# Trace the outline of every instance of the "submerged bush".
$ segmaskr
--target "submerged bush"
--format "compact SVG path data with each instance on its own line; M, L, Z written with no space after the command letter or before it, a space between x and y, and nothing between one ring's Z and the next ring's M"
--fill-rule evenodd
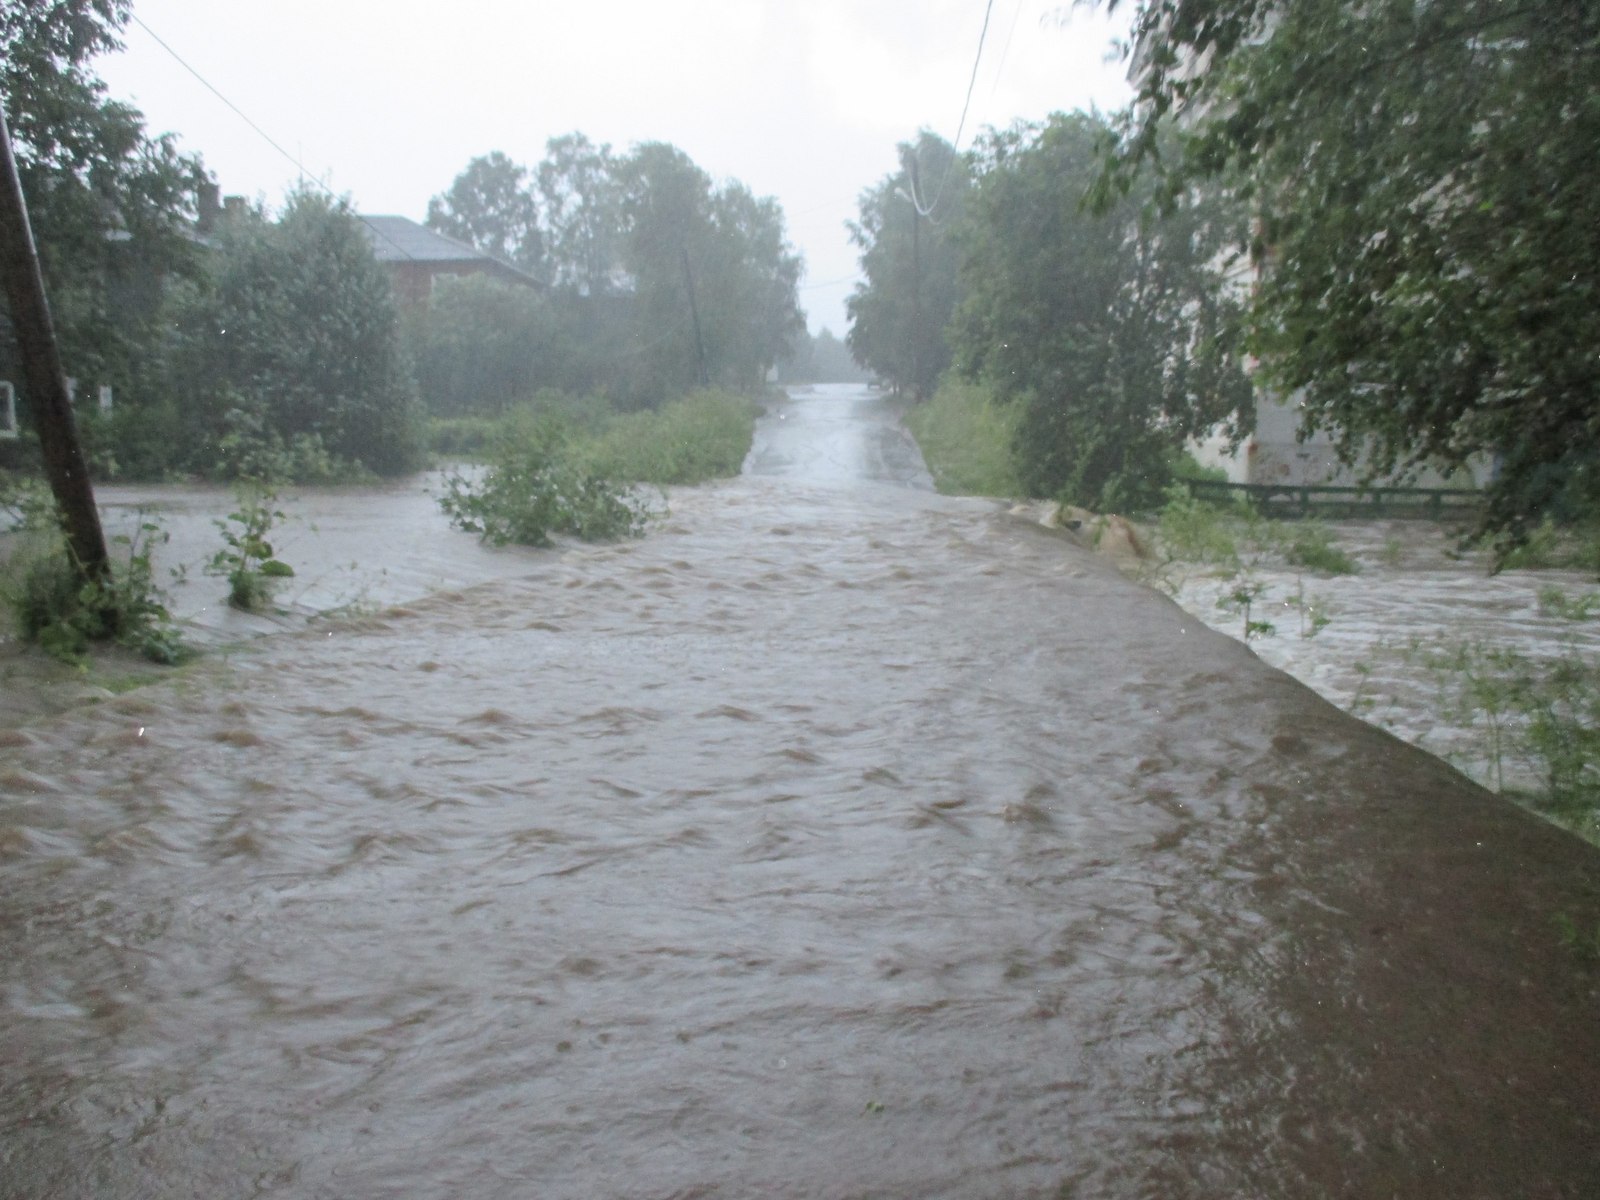
M1345 575L1357 573L1357 565L1344 549L1337 544L1332 533L1325 526L1312 522L1297 526L1290 535L1284 558L1291 565L1332 575Z
M1551 658L1535 658L1510 650L1473 641L1416 647L1411 654L1434 674L1453 720L1482 732L1476 749L1478 774L1489 784L1594 841L1600 841L1600 667L1572 647ZM1524 764L1538 782L1537 791L1521 792L1507 786L1507 764L1518 760Z
M549 546L552 534L567 534L591 541L614 540L642 534L650 515L644 503L628 490L611 483L573 457L563 424L551 419L532 431L524 441L500 447L493 462L479 480L456 474L449 477L439 503L454 525L495 545Z

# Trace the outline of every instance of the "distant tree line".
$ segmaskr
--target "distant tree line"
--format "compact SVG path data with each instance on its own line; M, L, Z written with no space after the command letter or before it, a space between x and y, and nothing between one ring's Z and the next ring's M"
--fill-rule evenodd
M150 138L137 111L108 97L92 60L116 48L129 14L128 0L61 0L50 5L0 4L0 84L67 371L78 380L80 417L99 474L272 472L310 478L401 472L421 464L425 416L494 413L545 388L594 397L616 409L651 407L703 384L753 388L805 329L795 294L802 263L787 242L780 208L736 182L715 183L679 149L653 142L618 155L576 133L550 141L545 160L530 172L498 152L475 160L429 207L428 223L520 268L541 286L523 287L476 277L443 282L424 311L402 312L351 205L302 186L272 215L257 205L233 206L214 224L202 221L200 197L211 184L200 158L179 152L172 137ZM21 384L10 323L0 311L0 376ZM92 398L102 384L116 395L110 415L97 413ZM0 443L0 454L25 455L27 440Z
M869 381L871 375L853 356L847 343L825 327L815 334L803 336L797 339L791 352L777 363L777 382L782 383L861 383Z
M805 331L797 299L801 261L787 241L781 209L772 198L757 198L737 180L717 184L681 150L664 143L644 143L621 155L577 132L550 140L544 161L529 170L498 151L475 159L429 206L428 225L515 264L546 285L542 292L478 277L439 288L420 324L419 377L431 408L444 414L488 413L542 388L602 393L622 408L653 407L696 386L755 388Z

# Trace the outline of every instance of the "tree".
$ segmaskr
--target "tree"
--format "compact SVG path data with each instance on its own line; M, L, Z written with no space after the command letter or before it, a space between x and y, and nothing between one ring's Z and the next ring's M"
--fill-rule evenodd
M798 338L793 351L778 362L780 381L786 383L861 383L867 381L868 375L852 357L846 343L825 327L816 334Z
M1540 513L1597 507L1600 489L1600 158L1600 6L1581 0L1515 5L1496 0L1407 1L1142 0L1133 13L1141 103L1123 132L1114 167L1157 158L1175 192L1192 179L1236 172L1259 215L1266 270L1250 319L1264 379L1283 392L1302 391L1307 425L1335 431L1348 459L1366 453L1377 472L1433 460L1452 467L1481 452L1498 458L1487 524L1516 538ZM1166 113L1182 113L1193 129L1183 154L1162 156L1154 140L1155 123Z
M551 279L556 285L589 296L601 296L614 289L619 266L621 217L617 165L609 145L596 146L584 135L576 132L548 140L545 157L536 170L537 185L543 208L545 236Z
M171 137L149 139L137 110L112 100L89 65L97 55L120 48L119 36L130 12L127 0L56 0L52 3L0 4L0 84L12 132L13 146L66 369L83 384L112 383L121 394L145 381L159 330L159 296L162 277L194 271L199 254L190 236L197 190L205 175L198 159L179 154ZM14 362L15 350L8 327L0 355Z
M622 157L576 133L553 139L535 174L543 204L544 238L553 290L546 304L485 288L457 290L428 321L424 367L432 400L495 408L520 389L512 381L606 394L624 408L648 407L704 383L746 388L758 384L804 326L796 298L801 261L787 242L781 208L733 180L720 186L683 151L666 143L643 143ZM473 345L487 358L469 365ZM467 327L479 318L490 324L475 330Z
M1023 408L1015 450L1019 475L1027 490L1104 511L1135 509L1158 499L1174 457L1188 438L1221 422L1242 428L1250 389L1231 339L1229 300L1216 264L1244 231L1226 204L1196 193L1177 197L1163 216L1149 204L1152 182L1146 175L1104 213L1092 213L1083 202L1100 171L1097 149L1109 126L1100 116L1077 113L987 136L973 152L976 182L954 240L964 255L965 297L950 331L960 371Z
M742 184L729 183L720 188L682 150L665 143L643 143L618 164L623 282L631 297L634 325L629 354L633 400L652 405L668 394L708 383L747 387L758 383L804 325L796 297L801 263L785 239L782 214L775 201L755 198Z
M426 223L428 227L455 238L533 274L542 275L546 266L535 197L525 182L530 173L499 150L473 158L444 194L434 196L429 202Z
M482 275L440 280L425 311L417 321L418 346L416 367L419 387L430 412L441 416L495 415L542 388L567 384L560 370L573 349L560 339L550 299L535 289Z
M264 439L275 446L314 436L329 452L386 475L415 468L418 458L415 387L401 352L390 284L349 204L307 189L293 193L275 223L258 212L238 215L220 226L204 278L178 291L172 313L176 333L169 359L170 385L202 444L215 446L230 434Z
M718 382L746 389L761 385L769 368L787 353L796 338L805 335L805 320L797 304L798 281L803 269L801 259L786 242L783 212L774 198L756 198L744 184L732 180L720 187L712 199L713 240L704 259L704 321L710 356Z
M928 395L951 360L944 332L960 297L959 256L947 234L959 218L969 184L967 167L947 142L924 130L915 142L899 146L901 168L859 197L859 220L848 225L852 240L862 249L860 264L866 277L846 302L851 325L846 339L858 362L883 379L920 397Z

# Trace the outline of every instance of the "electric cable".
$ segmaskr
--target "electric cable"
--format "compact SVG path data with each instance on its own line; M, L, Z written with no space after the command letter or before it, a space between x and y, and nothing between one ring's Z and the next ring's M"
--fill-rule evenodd
M969 112L973 92L977 79L987 32L995 0L987 0L984 19L969 83L961 116L952 145L952 153L932 202L924 208L914 180L910 180L912 202L918 214L932 222L932 216L947 184L959 153L959 144Z
M129 12L129 19L142 29L171 57L279 154L295 167L303 179L307 178L331 198L338 199L333 190L309 173L301 161L286 150L235 104L181 56L145 22L136 14ZM359 214L353 214L366 226L407 259L415 262L415 257L385 232Z

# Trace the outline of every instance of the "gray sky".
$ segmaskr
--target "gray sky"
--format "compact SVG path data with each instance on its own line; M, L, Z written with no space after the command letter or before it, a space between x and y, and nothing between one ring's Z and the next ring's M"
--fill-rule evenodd
M317 178L367 213L424 218L428 197L444 190L471 157L497 149L530 166L542 158L546 139L577 129L620 150L644 140L672 141L717 179L736 178L783 204L791 240L807 259L801 297L812 328L845 332L844 302L857 276L856 252L844 228L860 191L895 168L894 146L925 126L948 139L954 137L982 29L986 0L613 0L609 3L471 0L424 4L408 0L134 0L137 17ZM1070 0L995 0L962 149L977 129L1093 104L1117 108L1129 97L1120 65L1105 61L1116 27L1095 14L1070 12ZM134 23L126 33L127 50L97 63L114 97L137 104L153 133L172 131L218 175L223 190L278 202L300 173Z

